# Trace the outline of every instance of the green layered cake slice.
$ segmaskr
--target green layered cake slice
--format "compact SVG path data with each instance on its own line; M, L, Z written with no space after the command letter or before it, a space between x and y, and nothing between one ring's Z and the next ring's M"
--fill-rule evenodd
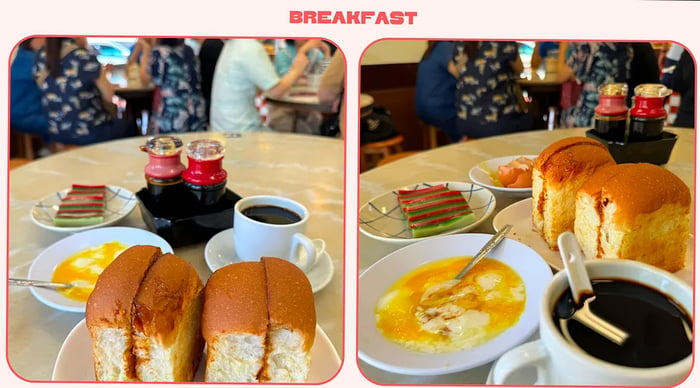
M104 216L106 185L80 185L74 184L66 195L62 199L56 214L53 220L54 225L64 227L75 227L95 225L104 222Z
M402 211L406 218L410 230L414 238L425 237L434 235L463 227L475 222L475 215L461 192L449 189L446 185L437 185L428 188L412 190L399 190L398 195L398 200Z

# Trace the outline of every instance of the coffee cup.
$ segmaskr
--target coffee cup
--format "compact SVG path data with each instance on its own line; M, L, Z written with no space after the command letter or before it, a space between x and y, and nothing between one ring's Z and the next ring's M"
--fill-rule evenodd
M603 317L630 333L628 340L621 346L608 341L574 320L561 318L562 303L569 303L570 292L566 271L561 271L554 276L545 291L540 308L539 339L516 347L502 355L493 365L492 374L493 384L500 385L508 384L509 377L529 369L538 375L535 384L550 385L601 385L666 386L678 384L689 374L692 362L692 317L688 312L692 311L692 290L686 283L667 272L640 262L629 260L592 260L584 263L594 288L595 298L590 304L591 308L597 303L601 306L608 302L610 310L616 310L613 314ZM654 310L652 315L641 317L647 307ZM678 339L682 344L671 342L670 337Z
M319 255L314 243L305 233L309 217L309 213L305 206L291 199L279 196L265 195L247 197L240 199L234 207L233 234L233 240L237 256L240 261L258 261L262 257L275 257L287 260L295 264L305 272L309 271L316 263Z

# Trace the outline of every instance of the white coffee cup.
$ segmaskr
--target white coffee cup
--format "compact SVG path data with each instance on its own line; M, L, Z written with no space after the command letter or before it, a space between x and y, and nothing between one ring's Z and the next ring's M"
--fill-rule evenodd
M285 259L293 263L306 272L310 270L316 263L319 255L313 241L304 234L306 230L309 217L309 212L302 204L281 196L262 195L241 198L234 207L233 238L237 258L242 261L258 261L262 257L275 257ZM287 223L281 224L271 223L269 219L265 222L258 216L252 216L244 214L253 208L262 209L271 207L279 214L290 217Z
M666 386L678 384L689 374L692 362L692 354L674 363L658 367L646 368L639 368L623 366L598 359L590 355L577 346L568 342L560 332L552 316L557 301L569 286L565 270L555 275L545 291L540 308L540 322L539 331L540 339L526 343L508 351L495 362L492 370L493 384L503 386L511 375L527 369L536 371L537 377L535 384L550 385L601 385ZM685 310L689 315L692 311L692 289L680 279L669 273L652 266L631 260L593 260L585 262L590 279L615 279L632 281L665 294Z

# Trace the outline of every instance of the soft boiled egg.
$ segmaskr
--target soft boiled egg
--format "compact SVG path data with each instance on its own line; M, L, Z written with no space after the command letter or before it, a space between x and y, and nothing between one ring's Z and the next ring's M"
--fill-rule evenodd
M440 304L426 303L425 298L442 288L467 264L471 257L453 257L424 264L403 276L386 291L377 303L375 310L377 327L385 338L411 350L426 353L444 353L467 349L487 342L515 324L524 311L526 295L524 281L510 266L497 260L485 258L470 270L460 282L450 288L448 297L444 297L445 292L441 293Z
M71 283L77 286L71 288L58 290L61 294L70 299L79 301L86 302L94 287L98 277L107 266L123 251L128 247L124 244L117 241L112 241L88 248L75 253L68 257L57 265L52 276L52 281L56 282Z

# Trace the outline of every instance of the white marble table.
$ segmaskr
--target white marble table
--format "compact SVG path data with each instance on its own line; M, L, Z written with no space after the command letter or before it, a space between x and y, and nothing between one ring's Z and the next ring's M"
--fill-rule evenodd
M329 285L315 294L318 323L330 339L338 352L342 356L343 254L344 176L343 141L324 137L266 132L244 134L240 137L224 139L226 148L224 167L228 173L227 187L241 196L271 194L287 196L304 204L311 213L307 231L310 238L323 238L334 265L334 272ZM49 194L63 189L78 181L121 186L135 193L145 186L144 169L148 156L138 148L147 141L144 136L83 147L43 158L9 172L9 277L25 277L34 258L44 249L67 235L39 228L30 220L30 210L36 201ZM85 316L81 313L62 312L46 306L35 299L27 288L10 286L8 298L8 357L11 368L24 379L36 381L50 380L57 354L69 331ZM212 274L204 261L204 242L174 249L175 253L192 263L204 281ZM146 228L137 206L134 211L116 225ZM183 143L212 134L207 133L181 135Z
M586 129L557 129L552 131L542 130L475 140L437 148L416 154L365 172L360 177L359 205L361 206L371 199L392 189L421 182L442 181L459 181L470 182L468 171L480 162L500 156L538 154L548 145L561 138L578 135L585 136ZM379 384L484 384L491 367L491 363L468 371L440 376L411 376L394 374L376 368L360 361L361 368L366 377ZM694 163L695 149L694 130L667 128L666 130L679 135L669 161L664 167L676 174L688 185L694 195L695 164ZM399 247L379 243L359 233L359 267L360 273L375 262ZM493 234L492 219L499 211L523 198L510 198L495 192L496 208L490 217L473 230L473 232ZM694 213L694 200L691 204L691 215Z

